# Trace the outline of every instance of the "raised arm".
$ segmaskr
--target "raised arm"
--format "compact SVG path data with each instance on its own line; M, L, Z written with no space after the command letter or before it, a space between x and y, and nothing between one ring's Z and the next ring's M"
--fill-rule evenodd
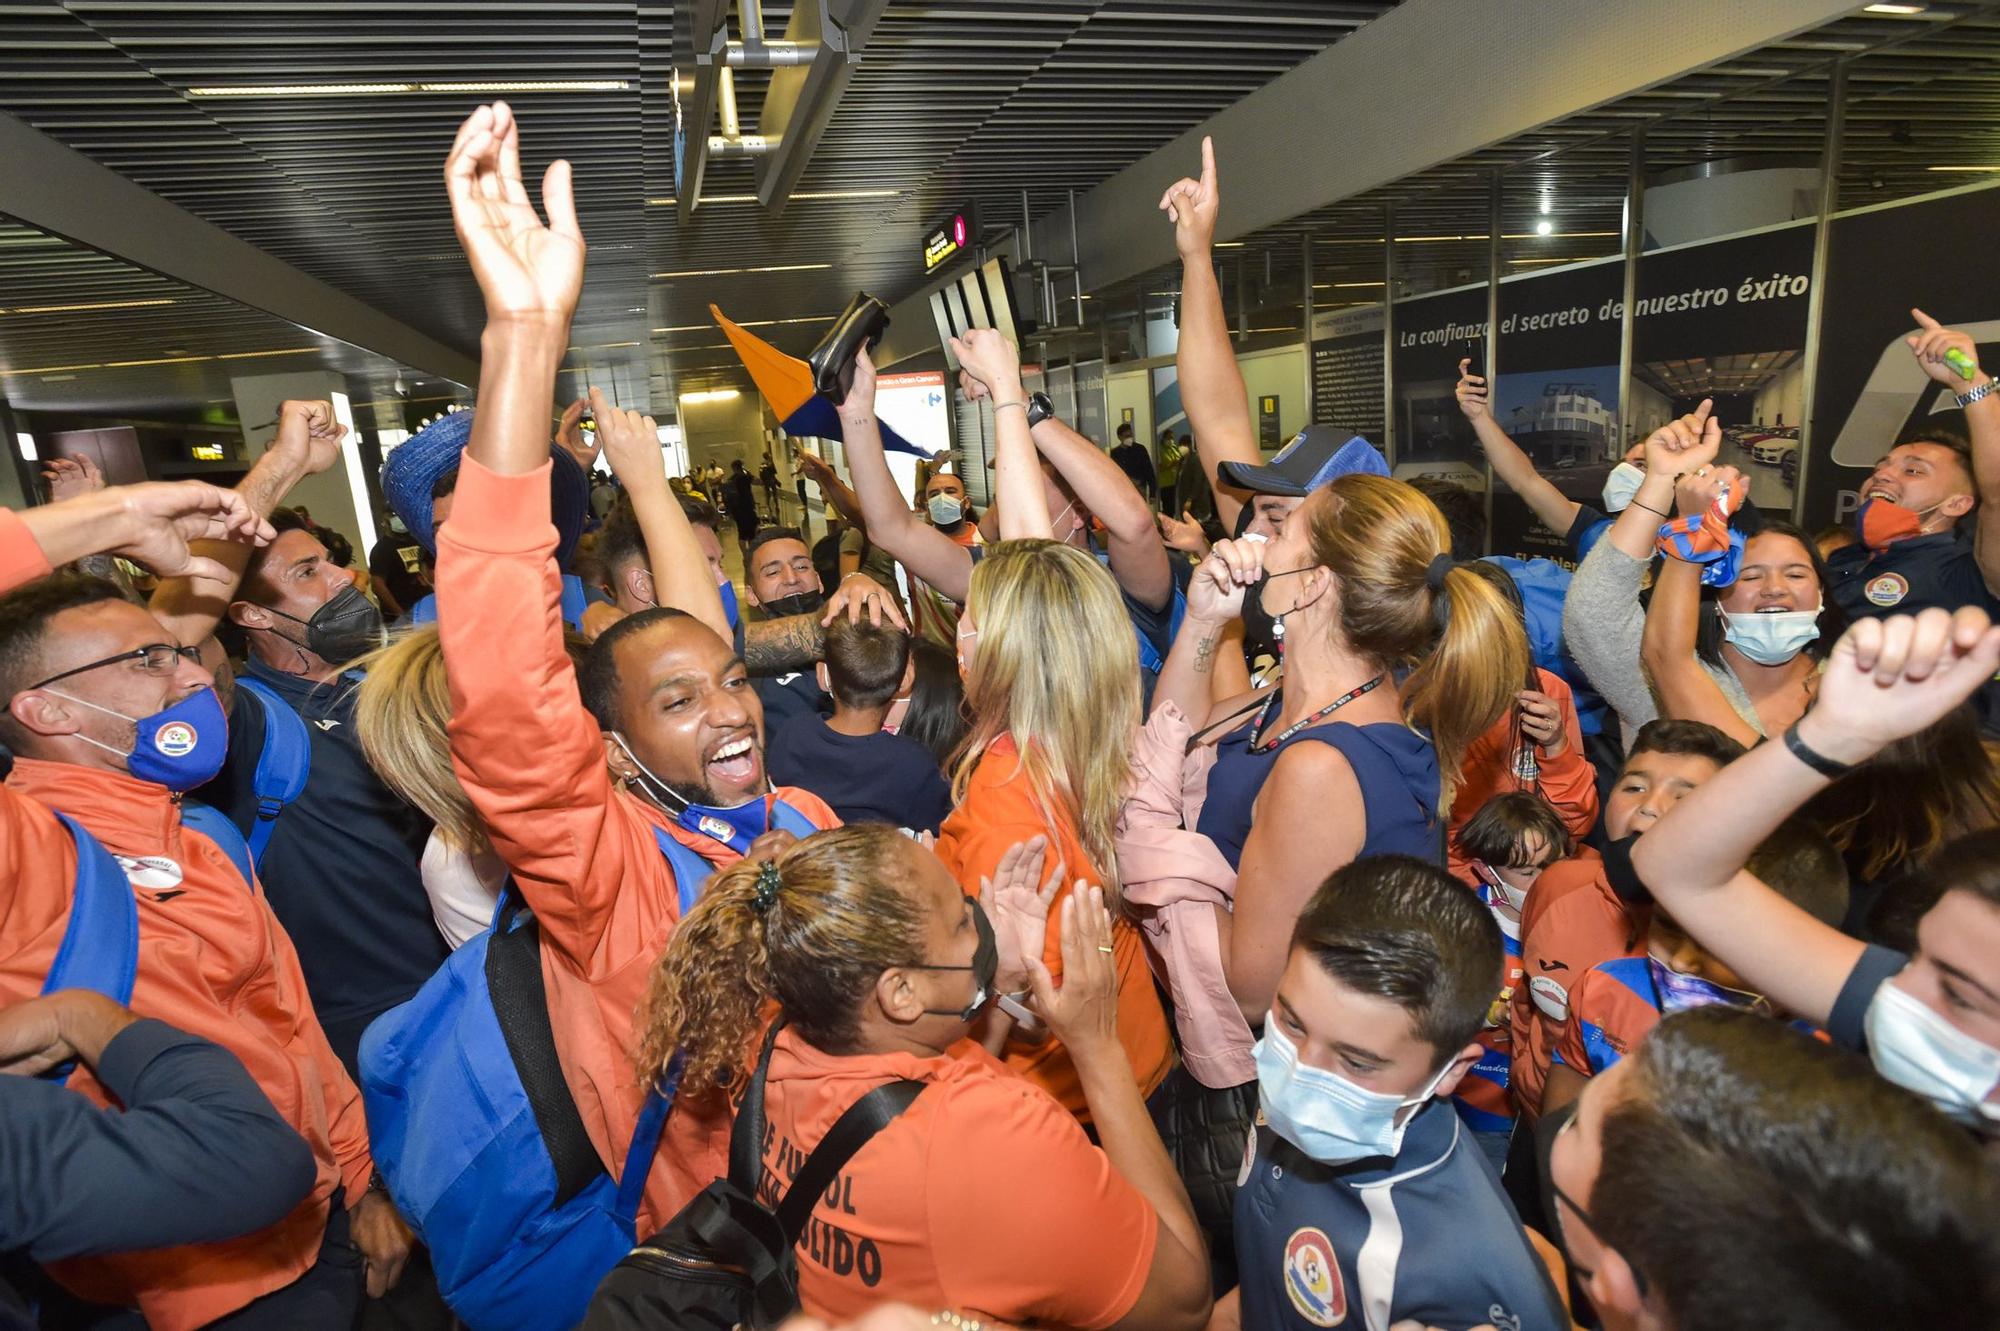
M1670 558L1661 561L1645 620L1642 659L1666 718L1706 722L1750 748L1764 737L1742 719L1695 654L1700 620L1700 565ZM1707 512L1722 484L1748 484L1733 468L1722 468L1702 477L1683 475L1678 486L1678 511L1683 517Z
M1065 480L1081 504L1105 526L1111 571L1125 593L1153 610L1165 608L1173 593L1173 575L1152 511L1132 481L1109 456L1057 418L1052 417L1031 428L1034 446Z
M2000 394L1989 395L1964 408L1971 444L1973 477L1979 501L1974 549L1988 592L2000 598ZM1992 378L1977 365L1977 344L1968 334L1944 327L1920 309L1910 310L1918 326L1907 341L1924 373L1956 395L1989 384ZM1959 376L1958 369L1945 359L1948 352L1973 371L1969 380Z
M695 615L726 641L732 636L714 577L679 502L668 486L656 422L650 417L617 408L594 386L590 392L597 438L610 466L630 497L645 545L657 603Z
M918 518L904 500L888 468L875 415L876 372L864 346L856 352L856 375L839 412L848 464L853 477L855 493L870 540L900 562L908 572L954 600L962 602L967 594L973 561L966 549Z
M1561 493L1554 484L1541 475L1528 456L1492 417L1487 384L1483 376L1472 372L1470 357L1459 361L1459 380L1455 391L1460 410L1472 425L1474 433L1496 476L1528 505L1540 522L1560 536L1569 532L1581 505Z
M1682 929L1775 1003L1822 1025L1864 946L1787 901L1742 868L1757 846L1830 779L1793 753L1787 741L1762 743L1687 796L1635 843L1633 867ZM1965 700L2000 668L2000 632L1982 609L1969 607L1953 615L1938 608L1910 616L1857 620L1827 661L1814 706L1794 727L1806 748L1837 764L1864 762L1894 740L1924 730Z
M65 501L16 512L0 509L0 592L47 574L53 567L98 554L118 554L163 576L196 575L226 577L226 567L193 551L192 546L207 541L245 546L267 544L273 534L269 524L236 493L197 481L148 483L96 490Z
M1027 394L1021 379L1018 347L994 329L972 329L962 338L952 338L953 351L961 366L961 387L972 401L991 398L996 437L995 496L1001 539L1052 538L1054 533L1034 438L1027 423Z
M1195 570L1187 592L1188 606L1181 633L1175 638L1154 689L1153 711L1172 702L1188 720L1192 732L1199 732L1208 724L1216 700L1226 695L1217 691L1213 682L1218 658L1227 647L1229 625L1239 620L1245 597L1262 576L1265 544L1257 540L1235 541L1221 540Z
M1256 466L1262 460L1249 415L1247 392L1231 345L1219 281L1210 256L1219 209L1219 193L1212 141L1203 137L1200 179L1184 178L1168 188L1159 205L1175 226L1176 247L1183 263L1179 342L1176 354L1176 370L1183 403L1193 434L1201 473L1213 492L1223 528L1234 531L1240 510L1249 499L1249 493L1221 483L1217 466L1227 460Z
M259 520L266 519L303 477L327 470L337 458L346 429L335 421L330 403L323 401L285 401L280 408L276 433L269 447L234 490ZM250 556L250 546L230 541L203 541L194 550L218 570L215 577L191 573L163 580L156 589L149 606L156 618L183 644L196 645L210 636L238 590Z
M1634 559L1650 560L1656 548L1660 526L1669 520L1675 498L1678 476L1712 463L1721 445L1720 423L1711 416L1712 401L1704 398L1694 412L1669 422L1647 438L1644 447L1648 473L1631 504L1617 516L1604 539Z
M851 525L867 530L866 518L856 492L841 480L830 464L815 454L802 450L794 449L794 465L796 470L814 483L828 503Z

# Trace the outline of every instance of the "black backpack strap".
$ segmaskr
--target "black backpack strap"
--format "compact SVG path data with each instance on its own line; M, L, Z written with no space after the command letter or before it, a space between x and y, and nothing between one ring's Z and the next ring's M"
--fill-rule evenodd
M557 1179L555 1207L566 1205L607 1170L592 1144L564 1076L556 1048L541 969L538 926L516 895L512 906L502 908L487 940L485 976L492 1006L505 1044L530 1104Z
M875 1088L851 1105L812 1151L776 1210L778 1219L792 1245L800 1240L812 1210L839 1172L868 1141L907 1109L927 1083L915 1080L900 1080Z
M781 1013L772 1023L766 1035L749 1084L739 1104L732 1127L728 1178L746 1196L755 1197L761 1180L763 1143L765 1132L764 1100L768 1070L777 1037L786 1022Z

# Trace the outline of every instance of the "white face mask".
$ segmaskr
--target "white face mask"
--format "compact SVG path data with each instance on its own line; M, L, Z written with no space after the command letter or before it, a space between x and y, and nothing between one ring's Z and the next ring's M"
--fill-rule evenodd
M1310 1158L1322 1164L1338 1165L1366 1158L1396 1156L1409 1122L1430 1098L1452 1064L1448 1061L1421 1091L1409 1098L1371 1091L1331 1071L1301 1064L1296 1046L1280 1031L1275 1014L1268 1015L1264 1035L1253 1049L1262 1108L1272 1129Z
M1864 1023L1870 1058L1883 1077L1929 1100L1949 1117L1962 1124L1992 1131L2000 1124L2000 1106L1987 1099L2000 1084L2000 1051L1961 1031L1892 980L1881 985L1869 1007Z
M1604 510L1610 514L1616 514L1628 507L1646 478L1646 471L1630 461L1618 463L1608 475L1603 488L1602 495Z
M1810 610L1734 614L1719 610L1725 632L1725 640L1754 662L1768 666L1778 666L1790 661L1819 636L1818 618L1822 609L1816 607Z

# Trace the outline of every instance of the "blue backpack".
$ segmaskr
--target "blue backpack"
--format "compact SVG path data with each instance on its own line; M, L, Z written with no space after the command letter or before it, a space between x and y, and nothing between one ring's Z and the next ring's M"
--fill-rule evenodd
M612 1177L588 1138L558 1059L541 972L539 931L531 912L509 885L488 931L461 946L411 1000L381 1016L364 1033L359 1053L360 1082L375 1162L401 1212L429 1248L440 1291L455 1313L472 1331L549 1331L576 1326L599 1282L635 1243L635 1215L671 1101L671 1089L647 1098L620 1177ZM661 851L674 871L683 912L692 907L713 870L707 860L656 828ZM774 800L772 823L803 836L819 830L788 806Z
M59 812L55 815L72 837L77 853L77 869L69 919L56 957L41 989L43 995L67 988L91 989L121 1004L129 1003L136 975L138 951L138 917L130 880L110 853L74 819Z
M208 836L233 859L246 882L252 882L280 815L305 790L311 771L310 737L305 720L268 685L247 676L238 676L236 686L240 694L253 700L262 709L263 737L251 784L258 805L255 820L247 836L220 810L193 800L182 801L182 822Z

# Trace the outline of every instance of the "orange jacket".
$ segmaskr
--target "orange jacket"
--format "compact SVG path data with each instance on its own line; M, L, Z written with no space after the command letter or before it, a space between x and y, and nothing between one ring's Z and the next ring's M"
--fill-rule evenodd
M164 788L120 772L21 758L0 798L0 1007L38 995L65 933L76 870L75 844L50 810L71 815L121 861L134 884L140 932L139 960L130 1007L229 1049L313 1151L319 1169L311 1194L281 1223L240 1239L65 1262L53 1269L69 1288L87 1299L139 1307L150 1325L165 1331L201 1326L295 1280L317 1260L333 1191L340 1184L350 1207L364 1195L372 1168L360 1095L329 1047L311 1006L293 946L264 901L211 840L181 825L178 799ZM68 1083L98 1104L110 1103L98 1082L81 1066Z
M1103 874L1092 864L1071 822L1059 812L1045 813L1033 794L1010 735L992 743L973 771L962 803L944 822L934 851L968 894L979 895L1009 846L1037 835L1047 835L1049 855L1062 857L1065 877L1052 905L1042 960L1058 985L1062 978L1060 904L1079 881L1103 883ZM1142 1094L1149 1096L1172 1070L1174 1054L1172 1039L1138 928L1122 915L1113 921L1113 942L1118 979L1117 1028ZM1079 1077L1065 1046L1051 1038L1039 1045L1008 1044L1005 1063L1039 1086L1086 1125L1091 1119ZM1045 873L1054 864L1045 859Z
M602 732L583 706L563 640L556 530L550 520L550 464L524 475L500 476L467 455L461 468L450 520L440 529L436 572L438 624L450 680L452 757L459 780L539 922L554 1035L569 1086L594 1145L614 1173L622 1171L644 1095L635 1068L635 1011L679 918L679 886L656 841L660 826L719 867L739 858L728 847L681 829L655 807L615 786L607 770ZM653 1162L640 1212L641 1235L666 1221L684 1200L727 1171L727 1118L688 1152L660 1151ZM809 792L787 788L779 796L822 828L840 825L828 807Z
M1583 752L1580 726L1570 686L1551 671L1538 668L1539 689L1558 705L1568 746L1558 758L1538 757L1539 772L1534 789L1552 805L1573 837L1582 840L1595 824L1600 809L1595 771ZM1513 708L1469 746L1460 770L1461 782L1453 798L1451 835L1448 842L1448 869L1458 881L1473 883L1470 861L1458 849L1457 834L1486 801L1497 794L1527 788L1513 770L1516 746L1522 741L1515 726L1516 714Z

